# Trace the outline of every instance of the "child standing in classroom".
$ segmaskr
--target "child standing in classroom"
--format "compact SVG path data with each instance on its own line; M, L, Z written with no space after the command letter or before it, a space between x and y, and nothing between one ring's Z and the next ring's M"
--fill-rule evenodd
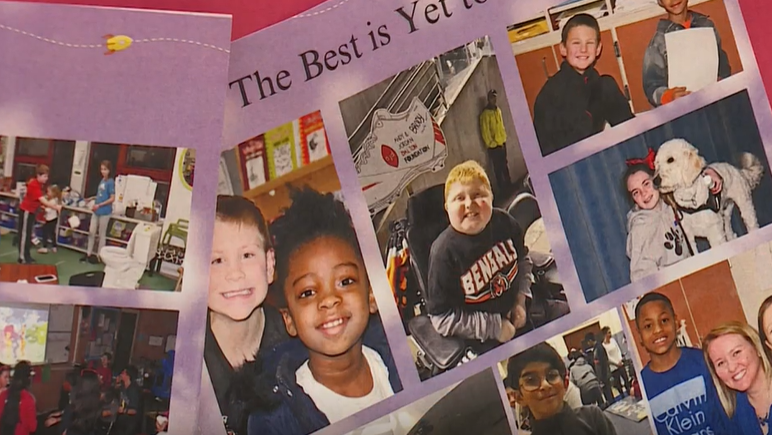
M100 171L102 178L98 187L96 196L92 198L94 201L92 208L93 215L90 221L88 247L86 256L81 259L81 262L88 262L94 264L98 262L98 255L101 250L106 244L106 240L109 221L113 210L112 205L115 199L115 185L114 180L111 176L111 161L105 160L100 163ZM99 238L98 253L94 256L94 244L97 237Z
M17 227L19 238L19 251L18 262L22 264L35 263L32 258L30 252L36 219L36 215L41 206L46 206L61 212L61 205L48 200L43 193L43 186L47 183L49 176L49 167L45 165L38 165L36 169L36 177L29 180L26 185L26 192L21 202L19 209L19 215L17 221Z
M45 220L43 227L43 246L38 251L38 253L45 254L49 253L49 247L51 252L56 253L57 251L57 226L59 215L59 211L55 208L48 206L44 207L45 212L44 216ZM61 191L58 186L52 185L47 188L46 195L46 199L51 203L55 205L61 205Z
M654 108L663 105L690 94L690 90L683 87L669 88L668 64L667 59L666 34L677 31L693 28L713 28L715 33L719 58L717 75L719 79L725 79L731 75L731 69L726 52L722 49L720 37L713 21L707 16L688 9L688 0L658 0L658 4L668 13L667 19L659 20L657 29L646 50L643 62L643 84L645 95Z

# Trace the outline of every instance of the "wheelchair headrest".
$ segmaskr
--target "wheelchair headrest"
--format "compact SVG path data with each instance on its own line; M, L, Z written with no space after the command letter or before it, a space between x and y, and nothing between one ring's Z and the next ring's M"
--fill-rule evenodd
M425 189L410 196L408 200L407 209L407 213L408 221L411 227L424 227L430 225L436 225L445 228L449 223L448 217L444 208L444 184L440 184Z
M524 232L537 220L541 217L541 215L537 200L531 193L523 192L516 196L507 208L507 212L516 220L521 227Z

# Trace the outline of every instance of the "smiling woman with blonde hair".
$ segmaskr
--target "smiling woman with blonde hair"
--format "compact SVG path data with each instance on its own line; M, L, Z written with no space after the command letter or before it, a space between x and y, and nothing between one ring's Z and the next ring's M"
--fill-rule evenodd
M727 433L742 435L765 435L769 433L769 420L772 403L772 366L757 331L747 324L740 322L729 322L712 329L703 342L703 352L720 399L724 409L734 425Z

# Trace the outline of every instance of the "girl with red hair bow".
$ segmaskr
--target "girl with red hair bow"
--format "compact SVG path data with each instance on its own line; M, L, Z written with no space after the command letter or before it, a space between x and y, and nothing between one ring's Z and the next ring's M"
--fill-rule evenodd
M687 240L680 225L678 212L664 200L654 183L655 170L654 163L655 152L649 147L647 157L627 160L627 169L623 177L623 186L635 205L627 214L627 255L630 260L630 280L635 281L692 255Z

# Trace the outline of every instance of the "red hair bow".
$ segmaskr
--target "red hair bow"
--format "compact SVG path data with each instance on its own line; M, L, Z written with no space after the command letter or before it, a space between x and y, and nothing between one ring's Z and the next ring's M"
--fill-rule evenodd
M631 166L639 164L644 164L648 166L652 170L656 169L655 168L654 160L656 155L652 148L648 148L648 153L646 157L642 159L638 158L634 158L626 160L627 166Z

